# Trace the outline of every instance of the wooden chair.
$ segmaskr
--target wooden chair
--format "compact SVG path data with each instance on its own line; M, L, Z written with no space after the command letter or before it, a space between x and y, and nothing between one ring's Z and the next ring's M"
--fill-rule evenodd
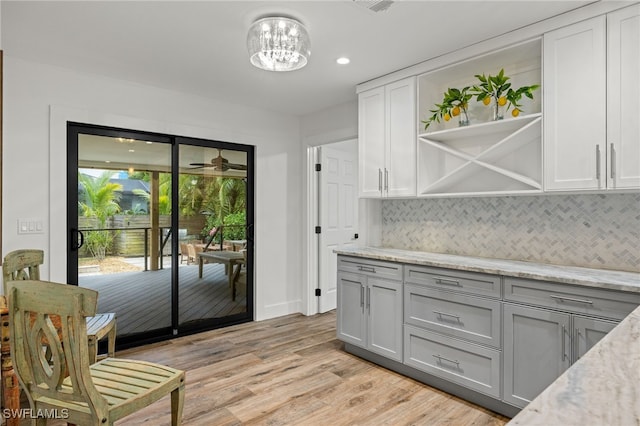
M43 250L26 249L9 252L5 257L3 261L3 276L4 294L7 295L7 283L11 281L20 280L40 280L39 266L44 262L44 254ZM108 338L107 357L115 357L116 323L116 317L115 313L101 313L87 319L87 333L91 359L93 364L97 359L98 342L106 336Z
M56 412L68 414L67 422L82 425L113 425L115 421L153 403L166 395L171 394L171 425L180 425L184 400L185 372L150 362L126 359L107 358L91 365L86 324L87 317L94 316L96 312L98 293L94 290L50 282L26 280L8 282L8 289L10 320L11 346L17 376L30 404L31 412L36 413ZM42 344L43 338L53 355L51 364L44 358ZM62 333L58 333L51 319L54 315L61 318ZM32 420L32 425L45 425L46 419Z
M188 244L187 245L188 256L187 263L188 265L193 264L197 264L198 260L197 259L196 249L194 244L190 243Z
M180 242L180 264L182 264L186 259L187 264L189 264L189 257L187 243Z

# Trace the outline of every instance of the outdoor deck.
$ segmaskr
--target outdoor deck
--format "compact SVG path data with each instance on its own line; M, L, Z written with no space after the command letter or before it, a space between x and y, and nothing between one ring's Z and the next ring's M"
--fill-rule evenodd
M171 299L170 280L171 268L167 268L165 262L165 269L157 271L146 271L96 275L79 275L79 286L93 289L99 291L98 312L115 312L117 316L117 332L119 336L147 331L170 326ZM181 265L179 269L179 322L183 324L201 319L218 318L239 313L246 312L246 282L244 269L240 274L237 284L236 300L232 301L224 266L220 264L204 264L203 279L198 278L198 264L194 265Z

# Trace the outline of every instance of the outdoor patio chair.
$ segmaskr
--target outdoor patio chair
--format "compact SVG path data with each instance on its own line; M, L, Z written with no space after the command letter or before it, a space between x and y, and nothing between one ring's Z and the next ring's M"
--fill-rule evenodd
M98 293L94 290L50 282L26 280L8 282L8 291L10 317L11 347L17 376L29 402L32 413L53 413L64 415L67 422L82 425L113 425L115 421L153 403L166 395L171 394L171 425L181 424L184 397L185 373L180 370L149 362L128 359L110 358L91 364L86 325L87 317L96 315ZM43 356L42 339L45 339L52 355L50 364ZM61 333L57 330L52 321L53 317L61 318ZM45 425L46 419L32 420L33 425Z
M190 264L190 262L188 250L187 243L180 242L180 264L182 264L186 259L187 264Z
M39 281L40 277L39 266L44 262L44 251L35 249L23 249L10 252L5 257L3 261L3 286L4 294L7 295L7 286L10 281L25 280L34 280ZM87 318L87 330L90 359L92 363L97 361L98 342L106 336L108 338L107 351L107 357L115 357L116 323L116 313L101 313ZM59 319L53 323L60 329Z

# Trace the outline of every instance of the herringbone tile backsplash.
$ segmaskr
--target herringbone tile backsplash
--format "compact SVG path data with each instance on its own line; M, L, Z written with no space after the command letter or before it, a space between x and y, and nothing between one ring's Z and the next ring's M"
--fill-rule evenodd
M539 262L546 263L640 272L640 194L626 194L544 195L537 196L384 200L382 204L382 245L386 247L412 250Z

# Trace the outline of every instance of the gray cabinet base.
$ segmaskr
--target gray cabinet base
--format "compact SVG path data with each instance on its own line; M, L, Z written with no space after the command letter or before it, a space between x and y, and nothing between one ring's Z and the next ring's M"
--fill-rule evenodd
M345 351L384 367L431 386L498 413L511 418L515 416L520 410L519 408L474 391L405 365L356 346L344 342L344 347Z

